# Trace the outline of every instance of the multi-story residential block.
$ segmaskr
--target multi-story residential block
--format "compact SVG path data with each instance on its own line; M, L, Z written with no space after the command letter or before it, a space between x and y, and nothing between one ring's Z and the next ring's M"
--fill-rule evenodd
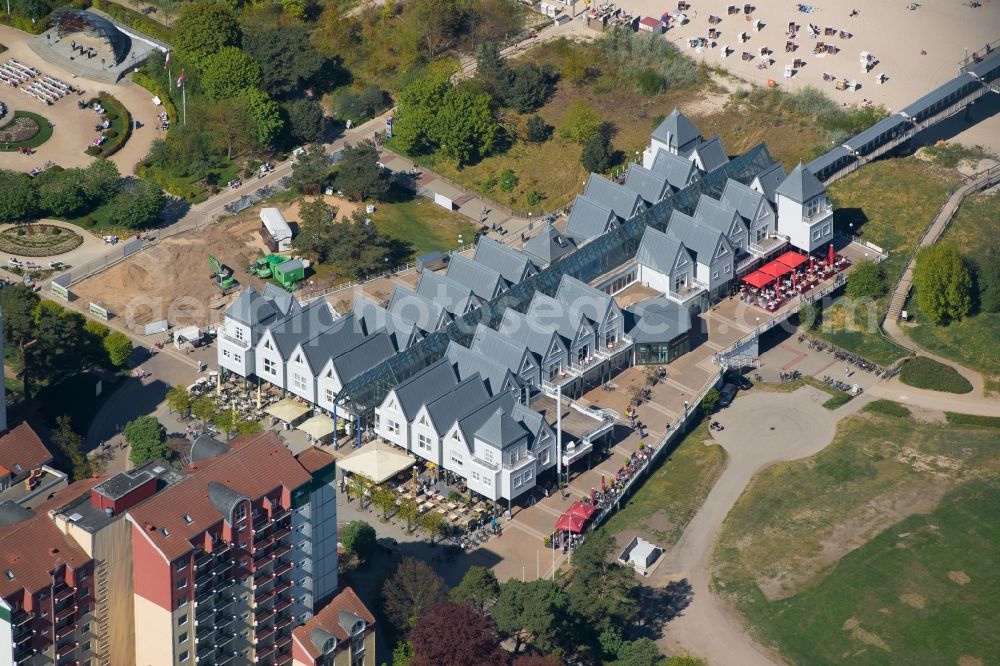
M293 666L375 666L376 620L351 587L347 587L340 592L309 621L293 630Z
M201 663L218 665L254 663L283 664L291 662L291 629L310 618L316 601L331 595L336 588L336 495L333 458L312 448L295 458L272 432L233 440L229 453L191 465L187 477L127 512L132 534L136 663L148 666Z
M45 512L51 507L46 502L32 510L8 500L0 504L0 663L22 666L65 666L81 664L97 664L98 655L93 621L94 599L93 559L77 544L59 530Z

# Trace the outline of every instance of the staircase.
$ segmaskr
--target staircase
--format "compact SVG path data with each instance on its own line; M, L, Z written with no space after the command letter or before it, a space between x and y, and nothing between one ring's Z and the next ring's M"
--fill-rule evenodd
M110 648L109 593L109 578L107 562L102 560L97 563L95 570L95 609L94 616L96 627L96 643L97 663L101 666L111 666Z

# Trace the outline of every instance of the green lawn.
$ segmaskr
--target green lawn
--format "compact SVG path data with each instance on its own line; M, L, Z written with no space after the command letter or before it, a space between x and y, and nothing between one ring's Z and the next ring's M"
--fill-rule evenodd
M1000 538L1000 455L995 446L997 431L980 425L922 423L916 419L887 415L882 407L843 421L832 444L814 457L773 466L758 474L727 517L713 559L715 588L724 594L744 613L756 638L777 648L789 662L799 664L956 664L964 656L982 660L968 663L999 663L1000 645L993 639L1000 616L1000 569L995 566Z
M27 111L16 110L10 118L4 125L5 126L13 122L17 117L26 117L35 120L39 128L39 132L29 139L19 142L0 144L0 151L13 151L18 150L23 147L35 148L43 144L51 138L53 131L53 127L45 117L35 113Z
M825 401L822 405L825 408L829 410L834 410L848 403L853 399L854 395L842 392L838 392L838 394Z
M416 197L412 199L397 203L386 203L376 204L376 211L371 217L380 232L412 244L414 257L430 252L455 249L458 245L458 236L462 235L465 244L471 244L477 228L464 216L448 211L423 197Z
M886 399L879 399L871 402L864 406L862 410L864 412L872 413L901 418L911 416L909 409L903 405Z
M970 382L952 367L926 357L918 356L906 361L903 365L900 372L900 380L905 384L918 388L960 394L969 393L972 389Z
M702 503L725 466L726 455L722 447L715 444L705 445L711 439L707 427L707 420L690 432L662 464L643 483L639 489L618 512L611 516L601 528L615 534L631 529L640 530L663 548L675 544L688 523Z
M829 193L835 207L835 227L842 233L861 233L863 239L881 247L890 254L883 264L887 279L887 287L891 289L903 271L923 233L959 182L956 172L940 168L914 157L876 161L830 185ZM880 365L889 365L908 355L907 351L882 335L879 326L887 304L888 295L872 303L854 303L843 296L835 298L824 310L822 323L811 332L842 348L859 354Z

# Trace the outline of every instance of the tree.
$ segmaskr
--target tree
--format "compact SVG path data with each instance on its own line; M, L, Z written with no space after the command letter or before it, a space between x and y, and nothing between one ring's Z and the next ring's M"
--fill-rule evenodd
M235 46L226 46L216 53L206 57L203 62L200 82L202 89L208 97L215 100L236 97L245 89L258 87L261 80L261 66L249 56Z
M237 416L233 424L233 431L239 436L243 436L262 433L263 431L263 427L259 420L255 420L247 419Z
M203 426L214 419L218 413L218 409L214 401L209 396L202 396L193 400L191 404L191 413L201 422Z
M124 184L112 203L112 214L117 224L128 229L142 229L153 225L158 222L160 214L166 205L166 197L161 187L153 181L136 179L131 179Z
M224 47L237 45L240 40L240 26L233 10L225 5L205 0L199 0L184 7L173 31L173 45L184 59L199 67L203 64L208 57L220 52Z
M528 141L533 142L540 143L549 139L552 133L552 127L546 123L542 117L536 114L529 117L526 124L526 132L525 136Z
M973 264L978 292L978 308L980 312L1000 312L1000 246L994 245L988 248L981 254L973 257Z
M714 412L718 406L721 395L718 390L714 388L707 391L701 403L701 408L705 414L710 414Z
M970 312L972 301L972 278L969 270L956 248L948 244L938 244L920 250L914 271L914 282L917 292L917 303L922 313L932 322L941 324L960 319Z
M220 432L225 434L227 442L231 438L231 434L235 426L238 416L234 409L220 409L216 414L213 420L213 424Z
M452 88L446 73L420 79L405 87L400 93L397 108L397 114L393 129L395 143L406 153L417 154L428 152L434 149L436 141L432 138L438 112L442 106L445 95Z
M518 184L519 180L515 173L510 168L506 168L500 172L498 184L501 190L508 193L512 192Z
M37 192L39 210L50 214L62 217L72 216L81 211L88 202L84 192L85 170L77 168L60 170L56 169L49 169L37 175L34 181L34 186Z
M886 292L885 274L881 266L871 261L862 261L856 264L848 276L846 289L847 295L853 299L877 299Z
M353 146L348 145L344 149L335 174L335 183L338 189L342 190L350 200L357 201L372 197L377 199L385 195L391 187L391 174L379 164L379 152L370 140L365 140Z
M246 104L241 98L217 100L205 106L199 115L200 121L206 130L212 134L215 143L225 151L226 159L231 160L236 156L258 146L256 121L248 113ZM167 136L175 136L173 132Z
M428 537L433 545L435 538L441 534L446 525L446 521L442 515L435 511L428 511L419 518L419 525L421 529Z
M180 0L156 0L156 4L166 21L166 25L170 27L172 19L181 3Z
M85 168L85 177L83 181L83 193L89 205L97 206L111 200L118 190L121 183L121 176L114 162L106 158L98 158Z
M596 173L603 173L610 169L613 163L613 152L611 148L609 138L604 134L599 132L588 140L584 146L581 156L581 162L588 171Z
M574 141L581 144L585 144L598 134L601 128L601 117L583 101L577 100L572 103L564 116L560 134L564 138Z
M397 566L392 576L387 579L382 589L383 611L396 630L402 633L408 632L414 625L418 619L422 618L429 609L444 598L446 588L444 582L427 563L412 557L404 557Z
M494 85L497 98L501 105L515 110L520 113L528 113L542 106L555 90L555 84L558 79L556 72L548 65L540 67L530 62L523 62L513 67L505 67L500 73Z
M523 654L518 656L512 661L512 666L562 666L562 662L557 658L550 656L544 656L536 654Z
M572 579L566 589L570 610L582 618L590 633L597 633L610 626L627 626L633 622L640 610L635 592L637 585L632 571L607 560L614 543L612 535L601 532L593 532L573 553L572 561L574 568ZM592 639L589 635L580 639Z
M173 452L165 443L166 431L163 425L153 416L141 416L126 424L124 430L124 437L130 448L130 460L133 466L138 467L153 459L169 459Z
M408 641L399 641L393 650L392 661L392 666L410 666L414 657L412 647Z
M33 216L37 205L37 197L30 178L26 174L3 170L0 173L0 224L15 223L23 221Z
M541 579L526 583L512 578L499 586L499 598L491 610L491 614L501 635L515 638L514 653L518 652L523 642L530 639L534 646L544 652L549 652L555 648L563 615L567 606L566 594L557 584L549 580Z
M324 182L332 169L329 157L321 144L312 144L306 148L302 154L298 155L292 166L292 173L290 177L290 186L298 191L309 194L318 194Z
M662 666L665 660L655 643L649 637L643 637L635 640L622 642L613 666Z
M324 129L325 118L322 106L316 101L305 99L297 99L283 105L284 119L284 124L293 143L298 145L315 142L321 139Z
M396 498L392 490L383 485L377 485L372 490L372 498L373 502L383 513L383 520L388 520L390 512L394 511Z
M476 50L476 62L477 66L476 73L477 78L481 80L487 89L493 93L494 87L507 68L505 59L501 56L497 44L491 40L479 44Z
M192 404L191 394L184 385L180 384L168 389L166 396L168 406L172 410L183 416L189 415Z
M508 657L500 646L492 624L488 619L468 605L442 601L420 616L409 636L414 655L410 666L467 666L471 664L505 664Z
M360 520L352 520L340 530L340 538L345 550L345 554L349 557L355 556L362 561L367 559L373 554L377 544L375 530L370 524Z
M407 522L407 532L412 532L414 524L418 521L420 515L417 501L411 498L403 498L398 508L397 514Z
M103 339L103 346L109 361L114 368L123 368L132 355L134 349L131 340L124 334L114 330Z
M86 355L79 352L81 348L86 348L89 335L84 330L86 319L79 313L67 310L53 301L41 300L34 313L35 320L34 337L38 342L31 350L32 361L37 367L45 369L46 379L51 383L56 383L62 379L80 371L87 360Z
M78 480L91 477L95 471L93 462L87 457L83 450L83 438L72 430L70 416L63 415L56 418L56 426L51 435L52 441L71 466L73 479Z
M37 344L35 314L40 301L40 297L24 284L17 284L0 290L0 304L3 316L3 331L5 350L9 350L20 357L22 372L23 393L26 399L31 397L30 384L32 365L32 351Z
M499 127L493 116L492 101L488 95L452 86L445 94L432 126L432 138L441 153L455 160L460 165L472 162L492 151L499 133Z
M270 146L281 132L283 124L278 104L260 90L249 88L239 92L239 98L243 105L243 110L247 117L251 121L253 129L253 136L258 145L262 147Z
M261 66L261 86L268 94L278 98L290 98L301 92L322 73L332 84L341 77L340 73L332 70L333 63L313 47L306 26L296 21L288 21L281 23L268 23L261 20L245 26L242 46L247 55Z
M495 575L490 569L482 566L474 565L468 569L459 585L451 590L451 599L458 603L467 603L480 612L484 612L487 606L496 600L500 591L499 584Z

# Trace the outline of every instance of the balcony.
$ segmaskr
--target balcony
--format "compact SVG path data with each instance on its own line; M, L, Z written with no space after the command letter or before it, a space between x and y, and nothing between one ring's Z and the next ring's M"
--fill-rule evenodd
M828 204L820 207L816 212L811 215L804 214L802 218L803 222L812 225L832 215L833 211L832 206Z
M272 610L265 610L261 612L256 614L255 619L258 626L270 620L276 613Z
M293 567L292 562L281 562L279 561L274 571L275 576L281 576L289 572Z
M34 634L29 631L14 639L14 645L20 645L29 641L33 638ZM74 625L67 625L72 627Z
M493 462L486 461L472 455L471 460L481 467L494 471L499 471L500 467L499 465Z
M595 356L602 359L608 360L617 354L629 348L633 343L632 339L625 335L622 335L621 339L613 342L606 343L604 347L595 350Z
M285 635L278 638L276 642L276 646L279 650L286 646L290 644L293 636L289 633Z
M276 585L274 589L275 593L280 594L284 593L292 587L292 581L284 581Z
M56 623L62 622L62 621L67 619L73 617L76 612L76 608L71 605L59 611L55 615L55 619Z
M257 661L259 661L267 658L275 652L275 648L272 644L271 646L262 647L256 650L256 655Z
M196 570L201 569L206 566L213 563L215 558L212 553L205 552L203 551L200 555L196 557L194 562L194 566Z
M749 249L752 254L757 256L751 258L753 259L770 253L788 243L787 237L775 236L770 236L757 243L753 242L749 243Z
M280 529L274 533L274 537L275 541L280 540L287 536L291 533L291 527L287 526Z
M273 600L277 593L276 588L254 597L254 601L255 605L261 605Z
M282 613L276 616L275 627L280 631L294 626L294 616L290 613Z
M280 612L288 608L292 605L292 599L284 599L276 604L273 609L277 612Z
M276 632L274 628L269 628L257 632L256 637L256 643L260 644L268 642L274 638Z
M202 624L197 627L195 633L196 641L199 643L215 635L216 629L213 624Z
M57 641L61 640L72 634L76 628L76 625L73 623L69 623L60 628L56 629L55 635Z
M76 650L79 644L75 642L71 642L63 645L57 648L56 653L57 657L61 659L62 658L70 654Z
M219 331L219 339L227 342L245 351L250 348L249 342L237 339L226 332L224 328Z
M276 547L273 551L273 555L276 559L281 557L289 553L292 549L291 545L286 544Z
M512 471L519 470L529 465L533 465L535 462L535 457L533 453L529 452L514 462L508 461L503 463L503 469L507 471Z
M275 574L265 568L264 570L254 576L253 582L254 586L259 587L264 585L270 582L273 578Z
M55 592L54 599L57 604L73 596L75 592L75 588L69 587L63 587Z
M32 614L27 613L22 610L17 613L12 619L12 623L15 628L20 627L28 623L32 618Z
M222 632L217 632L216 649L219 650L223 650L227 645L231 645L235 639L235 637L232 632L227 632L221 636Z

